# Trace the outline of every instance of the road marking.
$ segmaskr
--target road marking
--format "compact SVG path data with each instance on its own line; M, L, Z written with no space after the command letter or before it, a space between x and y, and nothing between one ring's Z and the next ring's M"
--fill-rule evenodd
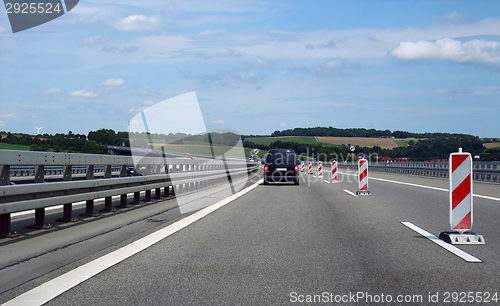
M447 192L450 190L448 189L435 187L410 183L402 182L391 180L373 177L370 177L370 179L382 181L399 184L405 185L422 188L430 189ZM500 198L498 198L487 196L477 194L473 194L474 197L482 198L496 201L500 201ZM356 174L344 173L340 173L343 174L350 175L354 175Z
M327 183L331 183L329 181L325 180L323 180Z
M225 199L220 201L166 227L161 229L125 246L66 273L39 286L1 305L40 305L44 304L70 289L87 280L114 265L151 246L176 232L201 219L216 210L245 194L260 185L263 180L259 180L258 182L243 190Z
M460 257L468 262L474 262L479 263L483 261L471 255L452 245L440 239L434 235L420 228L409 222L400 222L404 225L425 237L454 254Z
M354 193L346 189L343 190L343 191L355 197L356 197L358 196Z

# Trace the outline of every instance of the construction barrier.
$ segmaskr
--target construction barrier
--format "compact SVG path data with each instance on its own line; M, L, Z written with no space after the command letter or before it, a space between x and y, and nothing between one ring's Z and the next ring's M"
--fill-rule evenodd
M333 183L337 183L338 181L338 177L337 172L338 168L337 167L337 163L336 161L332 161L331 164L331 182Z
M452 244L484 244L484 240L482 236L471 233L463 234L467 231L471 230L473 222L473 194L472 159L471 154L462 152L461 147L458 153L451 153L449 160L449 198L450 222L451 232L447 232L441 233L440 238Z
M309 169L308 173L311 174L313 173L312 167L312 163L310 160L308 163L308 171Z
M355 194L360 195L370 195L371 193L368 189L368 160L367 160L363 158L358 160L358 164L359 182L359 191Z
M318 177L322 177L323 175L323 169L322 162L320 161L318 161Z
M301 162L301 172L304 172L305 170L305 164L302 160Z

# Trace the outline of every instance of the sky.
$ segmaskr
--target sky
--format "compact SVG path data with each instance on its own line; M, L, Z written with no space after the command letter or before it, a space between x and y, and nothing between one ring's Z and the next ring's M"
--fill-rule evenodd
M4 6L0 11L0 130L36 134L36 127L43 127L41 133L87 133L103 128L126 132L130 119L158 102L195 91L207 129L231 129L243 134L270 134L275 131L303 127L367 128L427 132L465 133L485 137L500 137L500 1L184 1L174 2L159 0L80 0L76 7L63 16L28 30L12 33ZM164 109L163 120L174 120L175 110Z

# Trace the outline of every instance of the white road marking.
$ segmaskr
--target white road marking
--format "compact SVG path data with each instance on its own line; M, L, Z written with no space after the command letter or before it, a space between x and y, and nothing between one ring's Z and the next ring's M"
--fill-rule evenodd
M343 190L343 191L355 197L356 197L358 196L354 193L346 189Z
M325 180L323 180L327 183L331 183L329 181Z
M430 189L447 192L450 190L448 189L435 187L410 183L402 182L391 180L373 177L370 176L369 179L377 180L382 181L398 184L406 185L416 187ZM476 194L473 194L474 197L482 198L496 201L500 201L500 198L493 197ZM348 175L352 175L354 174L346 173L340 173L343 174Z
M260 181L245 189L229 197L203 209L183 219L144 237L121 248L103 256L64 274L20 295L1 305L40 305L44 304L70 289L114 265L149 247L158 242L204 217L223 206L252 190L262 183L262 179Z
M410 222L400 222L404 225L425 237L454 254L460 257L468 262L474 262L479 263L483 261L471 255L452 245L440 239L434 235L416 226Z

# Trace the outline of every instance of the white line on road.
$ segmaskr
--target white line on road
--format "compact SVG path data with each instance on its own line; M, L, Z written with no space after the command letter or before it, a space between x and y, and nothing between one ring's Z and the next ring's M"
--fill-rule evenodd
M355 197L356 197L358 196L354 193L346 189L344 189L344 193L345 192Z
M377 180L387 182L398 184L406 185L416 187L430 189L447 192L450 190L448 189L435 187L410 183L403 182L385 179L373 177L369 177L369 179ZM496 201L500 201L500 198L493 197L476 194L473 194L474 197L482 198ZM339 173L347 175L352 175L354 174L347 173L343 173L339 172Z
M243 195L261 184L262 180L245 189L229 197L203 209L187 217L142 238L125 246L66 273L39 286L18 296L2 305L2 306L13 305L41 305L53 299L68 290L114 265L149 247L158 242L204 217L223 206Z
M416 226L410 222L400 222L404 225L425 237L454 254L460 257L468 262L474 262L479 263L483 261L471 255L452 245L440 239L434 235Z
M327 180L323 180L327 183L331 183Z

